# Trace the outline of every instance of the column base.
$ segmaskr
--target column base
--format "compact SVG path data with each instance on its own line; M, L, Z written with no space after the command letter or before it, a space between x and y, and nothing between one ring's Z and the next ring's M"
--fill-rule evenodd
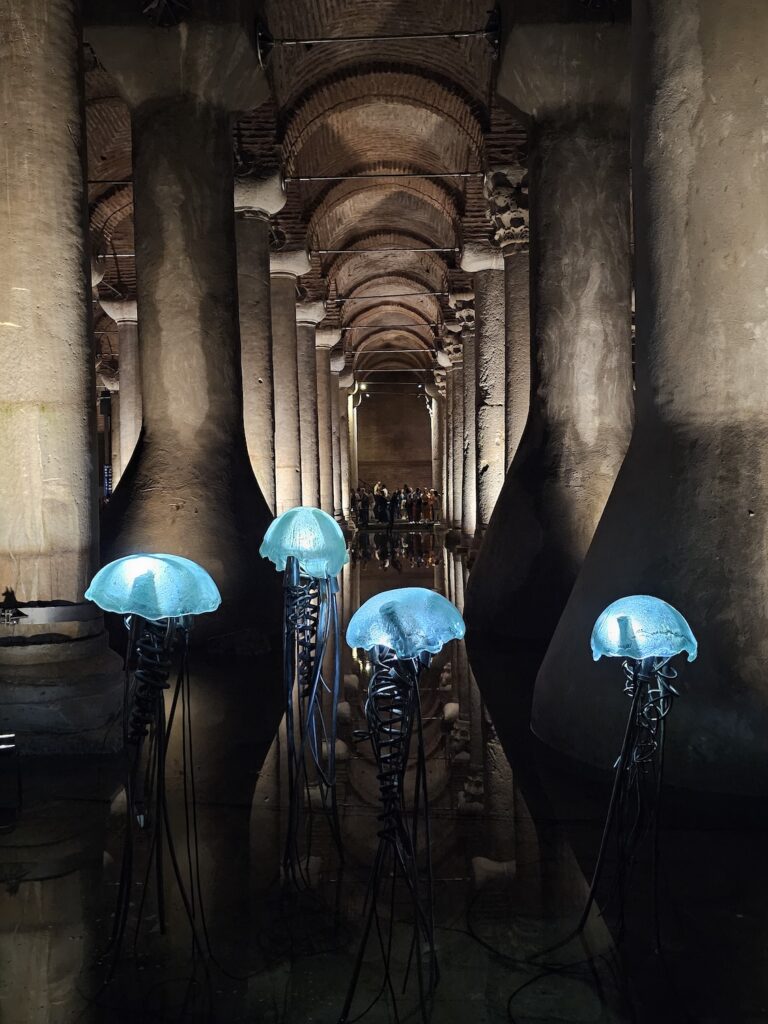
M122 731L120 724L123 696L123 675L121 658L108 647L107 635L103 630L96 635L80 639L65 639L51 643L31 643L0 647L0 732L14 732L20 755L81 754L101 754L118 751L122 746Z

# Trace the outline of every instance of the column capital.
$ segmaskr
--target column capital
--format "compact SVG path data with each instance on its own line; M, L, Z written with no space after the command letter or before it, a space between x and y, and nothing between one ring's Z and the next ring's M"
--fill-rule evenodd
M330 360L330 368L332 373L337 374L342 374L346 367L346 355L341 351L332 353Z
M296 308L296 319L299 324L315 325L324 319L326 315L325 305L323 301L311 301L305 300L297 303Z
M528 187L525 178L525 168L519 165L493 168L486 173L484 180L484 194L488 204L486 215L492 230L491 236L494 243L501 248L504 255L510 255L516 252L527 252L529 247L529 226Z
M312 264L305 249L295 250L285 250L275 253L270 253L270 274L274 276L279 275L287 275L298 277L309 272Z
M316 339L316 347L320 349L333 349L341 339L341 330L338 328L321 328L316 331L315 341Z
M499 249L487 242L485 243L469 243L465 245L461 257L461 270L468 273L476 273L489 270L504 271L504 257Z
M137 303L135 298L124 297L122 298L112 298L100 297L99 302L105 313L114 321L118 324L123 323L136 323L138 319L137 314Z
M229 20L214 21L203 15L190 14L181 24L161 29L142 20L121 21L117 17L109 24L107 14L101 24L86 25L85 38L93 47L99 59L116 81L123 97L131 108L136 109L151 101L160 100L206 103L228 112L246 111L259 106L269 95L269 87L254 50L247 5L239 2L228 5L231 11Z
M278 172L265 177L254 175L236 176L234 187L234 206L236 214L246 215L251 214L261 215L267 218L276 214L284 207L287 198L282 174Z

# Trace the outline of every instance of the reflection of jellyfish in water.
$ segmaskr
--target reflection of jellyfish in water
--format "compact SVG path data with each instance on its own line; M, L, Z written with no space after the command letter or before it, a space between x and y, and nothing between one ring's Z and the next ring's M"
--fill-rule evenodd
M434 938L427 782L419 688L421 673L447 642L464 636L464 625L458 610L440 594L423 588L406 588L380 593L363 604L351 619L347 632L348 645L368 651L371 669L365 708L368 733L377 765L380 791L379 842L369 881L363 932L345 1003L338 1022L350 1021L350 1013L368 941L374 924L384 963L384 980L377 999L388 990L397 1020L396 987L391 974L394 920L390 917L388 933L379 915L379 900L386 895L389 908L395 908L397 882L401 880L411 901L413 936L401 992L405 990L413 961L418 985L421 1020L427 1021L438 974ZM405 811L405 782L411 739L415 730L417 743L412 811ZM425 867L424 875L418 868L421 862Z

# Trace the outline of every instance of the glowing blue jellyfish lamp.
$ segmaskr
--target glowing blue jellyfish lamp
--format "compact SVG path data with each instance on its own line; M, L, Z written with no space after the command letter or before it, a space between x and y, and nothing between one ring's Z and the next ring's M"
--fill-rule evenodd
M369 737L377 764L381 803L379 845L370 879L364 930L351 982L339 1023L348 1021L365 950L377 910L377 894L387 878L403 877L413 905L414 950L428 949L428 976L423 978L422 956L416 955L422 1016L425 1020L437 978L432 911L432 891L429 849L429 812L419 687L421 673L447 642L464 637L465 625L456 607L438 593L422 588L404 588L380 593L363 604L350 621L346 636L349 646L366 650L372 666L365 709ZM406 812L404 788L411 739L415 728L417 737L417 763L412 807ZM427 865L427 885L419 875L419 858ZM386 978L391 977L388 949L383 945ZM424 825L419 829L419 813Z
M155 830L150 848L155 862L159 925L165 929L162 844L164 832L169 851L173 851L173 840L169 830L164 779L167 740L179 698L184 708L189 702L187 664L189 634L194 616L215 611L222 599L211 576L195 562L180 556L167 554L134 554L109 563L96 574L84 596L106 611L124 615L129 632L129 648L126 660L126 687L124 725L126 743L131 755L126 785L129 820L112 940L113 968L118 958L132 896L131 828L134 818L140 827ZM171 717L166 721L164 694L174 660L179 669L171 707Z
M309 781L318 787L319 805L327 818L340 855L342 851L336 799L336 760L337 714L341 677L339 621L336 600L338 589L337 575L348 560L345 538L340 528L331 516L316 507L297 507L284 512L269 525L260 549L261 556L271 560L284 575L283 675L289 772L289 816L283 859L283 876L301 888L309 884L305 870L310 854L308 843L311 832L304 814L304 792ZM330 645L334 646L330 680L325 678L323 665ZM307 753L314 766L312 780L307 775ZM294 705L298 708L299 719L295 720Z
M577 930L583 929L596 894L611 830L619 807L633 805L638 823L651 826L654 831L658 828L658 800L662 777L666 719L678 694L673 684L678 672L668 664L677 654L686 653L689 663L697 657L697 642L685 618L673 607L659 598L646 595L633 595L614 601L598 617L591 634L591 649L595 662L602 657L621 658L624 675L624 692L632 699L621 752L616 762L614 782L600 848L587 902ZM636 827L627 831L619 820L617 834L619 857L626 865L633 862L643 830Z

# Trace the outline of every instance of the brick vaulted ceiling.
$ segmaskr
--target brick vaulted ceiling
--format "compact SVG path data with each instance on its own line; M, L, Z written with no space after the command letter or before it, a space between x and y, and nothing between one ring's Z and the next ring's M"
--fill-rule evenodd
M491 165L519 162L524 145L523 128L492 102L495 67L493 46L487 37L413 40L382 37L485 29L491 0L265 0L262 25L276 42L265 61L273 98L257 110L246 112L234 127L235 164L260 174L281 167L287 179L287 204L276 220L276 244L309 247L313 269L300 282L307 297L325 299L329 323L343 327L343 346L358 376L392 370L432 370L451 314L447 293L468 288L471 281L459 270L459 253L464 243L489 237L480 173ZM134 286L130 129L127 111L103 70L89 53L86 60L89 196L93 250L105 256L100 294L129 293ZM97 309L97 341L104 357L117 353L114 327ZM331 38L340 42L285 45L280 40ZM471 177L438 177L448 171L477 172ZM311 175L345 180L299 181ZM374 250L433 249L437 252L369 251Z

